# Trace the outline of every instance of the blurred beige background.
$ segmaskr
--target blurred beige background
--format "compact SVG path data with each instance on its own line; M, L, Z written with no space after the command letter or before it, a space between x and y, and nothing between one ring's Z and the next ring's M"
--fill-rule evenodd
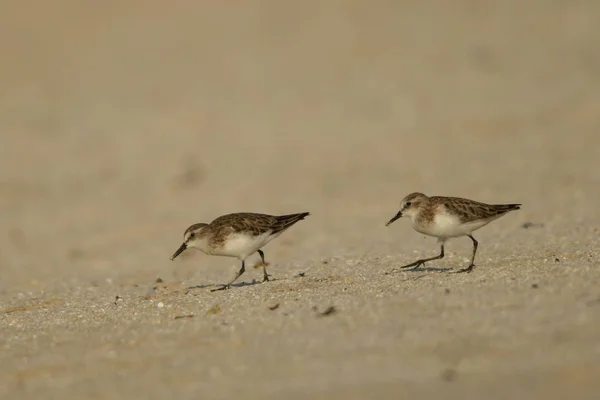
M304 374L278 362L290 359L284 351L303 354L305 334L324 335L332 330L316 323L314 331L299 328L313 317L302 314L288 333L295 340L272 345L283 359L274 359L257 350L255 362L281 377L271 392L263 387L265 377L231 371L251 354L222 356L230 347L211 349L222 374L204 388L181 384L157 365L156 376L143 373L144 357L156 344L130 348L127 385L93 361L74 362L96 344L116 346L130 336L114 331L116 320L95 317L93 304L112 304L115 295L144 294L146 289L117 289L121 285L151 285L156 277L183 285L216 283L229 279L238 262L191 253L175 264L168 261L188 225L238 210L279 214L308 211L313 214L266 248L273 275L285 281L301 270L320 278L360 275L350 285L353 299L386 315L402 297L382 289L398 276L384 276L385 271L438 249L433 241L413 232L406 220L387 229L382 226L395 213L400 199L411 191L468 197L491 203L522 202L523 209L479 231L479 270L465 278L430 273L406 289L418 297L444 285L464 288L464 307L475 304L472 292L495 293L488 285L502 285L489 307L517 298L510 282L538 275L577 303L597 294L600 170L600 3L596 1L509 0L505 1L172 1L8 1L0 3L0 300L5 310L59 298L61 306L1 314L6 397L18 397L68 389L73 396L127 398L126 394L226 397L254 381L257 397L309 394L308 398L362 398L360 392L438 398L437 373L417 375L400 385L400 354L388 346L371 368L373 375L382 368L391 375L360 377L368 352L359 336L345 335L348 352L329 354L327 341L314 346L323 358L297 361ZM582 398L590 394L594 369L574 384L536 370L548 360L529 365L530 356L500 364L477 364L472 380L455 382L456 398L502 398L535 393L553 397L577 387ZM255 298L230 310L231 324L244 320L243 329L275 329L273 313L257 317L252 309L273 296L274 285L241 287L217 296L200 291L200 307ZM598 309L588 308L571 332L588 332L587 339L571 337L554 360L577 376L587 363L598 366ZM388 328L349 311L346 315L376 343ZM456 240L440 266L453 267L469 255L470 241ZM560 294L535 313L547 322L573 313L560 305ZM47 373L48 350L62 332L72 332L59 353L63 358ZM340 291L319 280L305 305L323 298L335 301ZM501 386L502 375L519 370L519 364L533 375L508 389ZM524 326L532 310L520 309L515 317L490 323L499 327ZM182 323L168 316L168 341L179 344ZM423 311L434 327L445 311L443 302ZM466 311L464 323L446 338L484 323ZM177 354L200 362L191 337ZM152 321L157 306L146 309L135 304L129 309ZM542 266L557 257L564 261L556 277ZM522 353L541 338L529 336L513 354ZM400 323L420 316L396 312L388 317ZM336 378L319 386L307 372ZM521 230L523 222L544 223L541 229ZM95 341L77 335L86 332L105 332ZM152 337L161 329L152 325L142 334ZM537 382L545 382L547 392L532 391ZM92 378L103 391L89 392ZM376 297L372 289L386 298L368 306ZM290 297L303 290L291 284ZM41 367L32 379L26 370ZM246 283L260 275L250 270ZM551 342L541 352L559 348Z

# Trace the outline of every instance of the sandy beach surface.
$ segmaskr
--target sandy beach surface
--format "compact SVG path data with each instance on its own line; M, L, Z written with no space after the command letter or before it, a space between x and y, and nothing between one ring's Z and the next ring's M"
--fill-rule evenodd
M7 1L0 3L0 399L441 399L598 399L600 385L600 2L587 0L423 1L155 1ZM261 285L262 271L251 267L231 290L211 293L210 289L232 277L240 262L190 251L170 262L187 226L236 211L282 214L307 211L312 214L264 248L274 280ZM445 258L416 271L391 272L394 268L440 251L434 239L413 231L407 219L383 226L398 210L400 198L416 190L432 195L462 196L489 203L523 203L523 207L475 233L480 245L473 274L451 274L468 263L472 244L467 237L447 242Z

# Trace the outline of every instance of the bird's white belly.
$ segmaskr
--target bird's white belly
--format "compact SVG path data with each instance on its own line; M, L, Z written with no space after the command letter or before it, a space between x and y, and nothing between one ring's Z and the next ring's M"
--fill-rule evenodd
M265 245L278 235L272 235L270 231L257 236L252 236L241 234L233 234L228 236L226 241L222 247L218 248L212 248L210 253L214 255L235 257L243 260Z
M447 214L439 214L434 217L434 221L429 224L413 224L414 229L423 234L440 238L448 238L461 236L469 234L478 229L488 224L492 220L482 220L466 223L461 223L458 217Z

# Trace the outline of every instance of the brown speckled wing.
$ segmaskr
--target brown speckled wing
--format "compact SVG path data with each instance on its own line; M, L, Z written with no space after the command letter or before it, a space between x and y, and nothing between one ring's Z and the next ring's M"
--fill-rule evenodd
M471 200L462 198L450 197L452 198L435 197L431 197L430 200L436 203L443 203L448 210L450 212L457 215L462 223L464 223L501 216L507 213L507 212L520 209L520 204L508 204L492 205Z
M275 216L275 222L271 226L274 233L282 231L290 227L299 221L304 219L306 216L310 215L307 211L302 213L291 214L287 215Z
M278 216L274 216L265 214L249 213L235 213L222 216L214 220L210 225L210 229L214 232L213 241L215 244L223 242L227 236L233 233L244 233L257 236L269 231L276 233L281 232L310 214L308 213L303 213Z

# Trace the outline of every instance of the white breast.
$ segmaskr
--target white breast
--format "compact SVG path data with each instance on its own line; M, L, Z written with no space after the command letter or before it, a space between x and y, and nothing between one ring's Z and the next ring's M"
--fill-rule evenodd
M252 236L244 234L236 234L236 233L229 235L223 247L210 249L210 254L214 255L234 257L243 260L254 253L273 239L278 236L281 232L274 235L269 231L257 236Z
M421 233L440 238L448 238L466 235L486 225L494 219L482 220L466 223L461 223L458 217L447 213L443 213L435 215L433 223L421 225L413 221L413 225L414 229Z

